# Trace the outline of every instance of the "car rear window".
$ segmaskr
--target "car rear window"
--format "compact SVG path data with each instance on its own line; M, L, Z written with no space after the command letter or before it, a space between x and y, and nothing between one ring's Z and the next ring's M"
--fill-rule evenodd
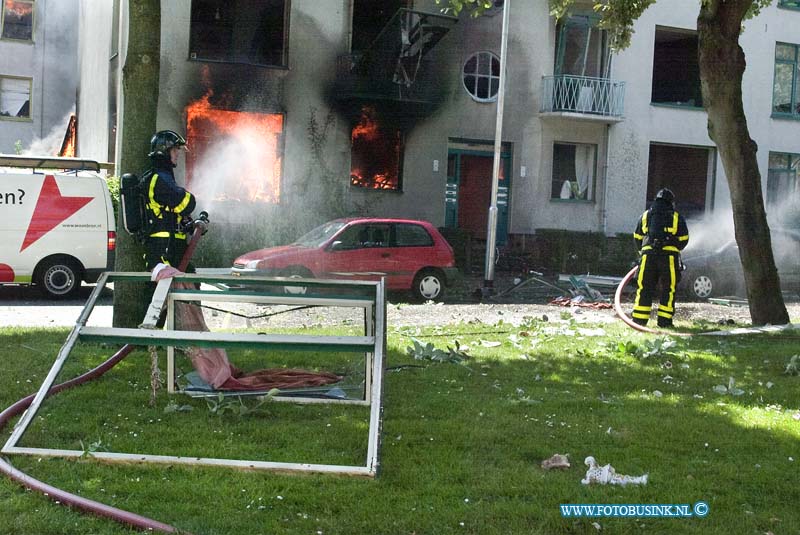
M396 245L399 247L407 247L432 246L434 243L433 239L425 228L419 225L409 224L397 224L396 229Z

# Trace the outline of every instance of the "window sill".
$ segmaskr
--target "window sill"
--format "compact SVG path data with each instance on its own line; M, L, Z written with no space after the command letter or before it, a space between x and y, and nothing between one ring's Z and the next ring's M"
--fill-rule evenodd
M260 68L281 71L289 71L288 65L275 65L263 64L241 61L208 59L197 57L194 58L190 57L187 59L192 62L209 63L232 65L239 65Z
M686 104L671 103L651 102L650 105L654 107L658 107L674 109L678 109L690 111L705 111L705 108L701 106L690 105Z
M594 200L590 199L587 200L583 199L571 199L551 198L550 201L552 203L578 204L589 205L594 204Z
M20 39L4 37L0 37L0 41L7 43L17 43L22 44L33 45L34 43L33 39Z
M776 6L779 8L794 11L800 11L800 5L795 6L791 5L783 4L780 3Z
M33 122L33 119L29 117L20 117L4 116L0 115L0 121L26 122Z
M778 113L774 112L770 115L772 119L778 119L785 120L800 121L800 114Z
M381 192L393 194L402 194L404 190L400 189L371 188L367 187L357 186L350 184L350 191L377 192Z

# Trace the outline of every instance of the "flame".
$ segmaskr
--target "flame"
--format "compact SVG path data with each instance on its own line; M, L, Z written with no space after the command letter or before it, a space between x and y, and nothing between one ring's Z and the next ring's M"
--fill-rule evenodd
M62 144L59 151L58 156L63 157L76 157L77 133L77 119L74 113L70 117Z
M399 177L399 163L402 155L399 132L383 129L377 120L377 114L375 108L370 106L363 106L360 120L353 128L351 132L351 168L350 179L351 185L372 189L380 189L391 190L398 189ZM363 169L360 164L366 164L367 169Z
M33 4L24 3L18 2L15 0L5 0L5 8L6 14L13 14L20 18L28 16L32 13L33 8Z
M187 158L187 184L191 184L201 175L205 167L214 164L215 174L211 179L222 188L214 194L214 200L233 200L278 203L280 195L282 159L279 150L280 137L283 132L283 115L215 109L208 101L213 93L209 91L203 97L187 106L187 142L190 152ZM232 151L232 155L223 155L223 146ZM227 161L218 161L223 157Z
M359 123L352 129L351 137L354 142L358 138L362 138L366 141L375 141L379 135L379 126L375 118L375 109L368 106L363 106Z

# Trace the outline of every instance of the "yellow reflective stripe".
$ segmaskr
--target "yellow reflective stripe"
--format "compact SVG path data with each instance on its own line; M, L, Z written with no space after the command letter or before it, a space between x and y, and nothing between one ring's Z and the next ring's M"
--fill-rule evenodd
M649 319L650 316L648 312L648 314L639 313L637 312L633 312L632 315L632 317L639 319Z
M675 308L664 305L659 305L658 309L659 311L670 312L674 312L674 309Z
M670 277L669 296L668 301L665 307L670 310L674 310L674 297L676 289L677 279L676 275L675 256L669 256L669 265Z
M651 250L652 250L652 246L650 245L645 245L642 249L642 251Z
M677 233L678 227L678 214L677 212L673 212L673 219L672 226L665 229L668 232L674 235Z
M679 242L680 241L688 241L689 237L688 235L685 235L683 236L678 237Z
M678 248L674 246L664 246L663 248L662 246L662 251L669 251L676 252L680 252Z
M642 311L649 312L651 309L651 307L647 306L639 305L635 305L634 307L634 311Z
M165 238L169 238L171 234L170 233L166 231L161 231L163 232L159 232L151 234L150 233L150 237ZM186 238L186 234L184 233L174 233L174 237L178 239L184 239Z
M635 233L634 232L633 237L638 240L642 240L644 237L645 236Z
M150 181L148 192L148 206L157 218L162 218L161 211L161 207L159 203L157 203L154 197L154 191L158 176L157 173L154 173Z
M671 319L673 318L673 314L672 313L659 311L657 315L664 318Z
M648 211L645 211L642 216L642 221L641 219L642 226L642 230L645 235L648 234L648 224L647 219Z
M191 200L191 195L188 191L184 197L181 203L176 206L172 211L177 213L181 213L188 205Z
M635 298L635 306L639 306L642 288L643 288L643 277L647 260L647 256L642 256L639 268L637 279L637 290Z

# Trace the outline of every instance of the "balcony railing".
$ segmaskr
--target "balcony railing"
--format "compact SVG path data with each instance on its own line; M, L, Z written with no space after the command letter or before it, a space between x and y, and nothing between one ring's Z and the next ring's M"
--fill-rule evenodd
M625 82L602 78L567 75L543 76L543 89L541 103L541 113L557 113L562 112L582 114L618 119L622 119L624 108L624 96Z

